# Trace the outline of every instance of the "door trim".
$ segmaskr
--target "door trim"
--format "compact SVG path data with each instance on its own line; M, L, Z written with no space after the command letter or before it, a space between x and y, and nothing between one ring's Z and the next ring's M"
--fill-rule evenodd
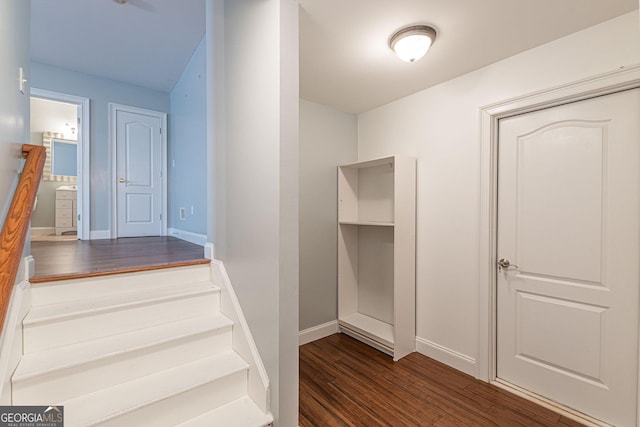
M161 236L167 235L167 128L167 113L156 111L114 103L109 103L109 139L111 168L110 181L110 198L111 220L110 235L112 239L116 239L118 235L117 224L117 205L116 182L116 115L118 111L147 115L161 119L161 170L162 178L161 183L162 187L161 191L162 197L161 205L162 209L161 216Z
M495 273L497 232L497 163L498 121L503 118L526 113L542 109L640 87L640 65L634 65L596 76L528 95L485 106L481 110L480 190L479 220L479 299L478 316L479 334L476 373L476 378L489 382L496 381L496 277ZM637 411L637 425L640 425L640 410ZM638 393L638 408L640 409L640 393ZM638 374L638 383L640 386L640 368Z
M494 381L496 377L496 277L495 273L497 230L497 159L498 123L500 119L529 112L630 89L640 87L640 64L627 67L586 79L520 97L489 105L481 108L480 192L479 219L479 287L479 334L476 370L476 378L486 381Z
M36 88L30 88L30 96L50 100L64 102L77 105L80 109L80 125L78 131L78 163L79 167L77 183L78 187L77 196L77 212L80 219L77 229L77 236L79 240L88 240L91 238L90 231L90 220L91 216L90 205L90 144L91 139L90 128L90 103L89 98L72 95Z
M479 212L479 269L478 348L476 363L476 378L489 382L495 382L497 377L496 352L497 335L496 330L496 276L495 272L497 239L497 165L498 121L503 118L535 111L568 103L640 87L640 64L638 64L560 86L481 107L480 189ZM638 392L637 425L640 426L640 392ZM638 383L640 389L640 368L638 374Z

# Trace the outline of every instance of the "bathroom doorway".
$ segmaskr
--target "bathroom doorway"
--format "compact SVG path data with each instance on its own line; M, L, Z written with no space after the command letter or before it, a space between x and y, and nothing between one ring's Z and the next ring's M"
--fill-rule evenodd
M31 224L31 241L90 240L89 195L89 99L37 89L31 89L30 143L34 145L44 145L47 150L47 156Z

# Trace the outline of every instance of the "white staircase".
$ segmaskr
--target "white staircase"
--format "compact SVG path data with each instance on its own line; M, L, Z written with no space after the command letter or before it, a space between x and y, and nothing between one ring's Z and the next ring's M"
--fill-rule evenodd
M273 419L268 410L268 382L251 337L222 264L214 262L212 266L206 265L156 270L147 272L54 282L34 285L31 290L31 308L23 322L23 356L12 378L12 405L64 405L65 426L190 426L259 427L271 425ZM213 285L212 277L216 277L221 286Z

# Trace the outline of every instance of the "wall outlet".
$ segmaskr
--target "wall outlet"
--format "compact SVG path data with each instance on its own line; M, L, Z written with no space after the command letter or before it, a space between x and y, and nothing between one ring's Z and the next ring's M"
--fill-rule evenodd
M182 208L179 208L179 219L182 220L186 220L186 209L184 207L180 207Z

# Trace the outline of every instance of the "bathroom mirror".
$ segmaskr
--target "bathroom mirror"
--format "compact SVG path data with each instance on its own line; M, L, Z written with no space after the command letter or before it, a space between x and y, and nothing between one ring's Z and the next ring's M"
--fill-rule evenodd
M77 141L64 139L62 134L51 132L43 132L43 145L45 146L47 155L43 172L43 179L49 181L56 181L77 183Z

